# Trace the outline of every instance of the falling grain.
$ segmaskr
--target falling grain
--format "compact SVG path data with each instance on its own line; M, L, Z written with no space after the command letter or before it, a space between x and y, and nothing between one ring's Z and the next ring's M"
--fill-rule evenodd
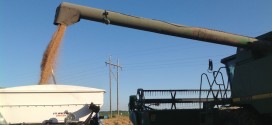
M54 33L52 38L45 52L44 53L43 58L41 64L41 74L40 78L39 85L46 84L48 84L49 79L52 77L52 71L55 67L56 59L60 45L66 29L66 25L62 24L59 24L56 32Z

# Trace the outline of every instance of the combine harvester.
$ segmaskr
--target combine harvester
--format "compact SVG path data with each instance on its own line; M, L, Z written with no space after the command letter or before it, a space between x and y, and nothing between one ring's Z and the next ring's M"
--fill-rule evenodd
M209 84L209 89L202 89L202 83L200 83L200 88L196 90L147 90L139 89L136 95L130 96L129 107L131 121L136 125L165 125L171 124L194 125L271 125L272 113L272 64L272 32L268 33L255 38L201 28L191 27L155 20L132 16L115 12L87 7L68 3L62 3L57 9L54 24L60 24L71 25L83 19L137 29L163 34L219 44L237 47L237 53L225 58L221 61L225 66L216 71L212 71L213 76L213 80L209 80L206 73L201 75L201 82L205 78ZM171 99L159 98L145 98L145 96L153 93L161 93L167 95L171 95ZM226 71L228 78L227 83L218 83L216 79L222 76L222 70ZM170 104L172 108L160 109L151 108L150 105L158 105L160 104ZM177 106L180 105L195 104L197 107L190 106L187 108L178 109ZM194 92L197 96L189 95ZM184 95L181 97L176 97L179 95ZM212 63L210 62L210 68Z
M136 125L162 125L171 124L194 125L272 125L272 119L272 51L272 33L270 32L255 38L249 37L213 30L201 28L185 26L161 21L132 16L115 12L76 5L68 3L63 3L58 7L54 24L63 24L70 25L76 23L81 19L85 19L99 22L153 32L163 34L213 43L237 47L237 53L221 60L225 66L216 71L212 71L212 61L209 66L213 77L211 81L206 73L202 74L200 86L199 90L147 90L139 89L136 95L130 96L129 107L131 121ZM165 93L172 96L170 99L160 98L145 98L146 93ZM198 105L198 107L190 107L186 109L177 109L175 104L187 104L189 103ZM171 109L155 109L150 107L150 105L158 105L161 104L171 104ZM202 84L203 80L207 80L210 87L206 90L202 89ZM224 69L228 77L227 82L223 82L223 71ZM196 93L198 96L191 96L190 93ZM177 94L183 95L183 97L177 98ZM189 94L184 98L184 93ZM221 83L217 81L222 78Z
M213 77L210 81L207 74L202 74L200 86L199 90L147 90L139 89L137 95L130 96L129 106L131 121L136 125L162 125L171 124L194 125L271 125L272 113L272 37L272 32L254 38L213 30L195 27L191 27L155 20L132 16L125 14L98 9L67 3L63 3L58 7L54 24L62 24L71 25L83 19L94 21L147 31L179 37L237 47L237 53L221 60L225 67L221 67L218 71L213 71L211 67L213 67L211 61L209 66ZM171 95L171 99L159 98L145 98L146 93L166 93L166 95ZM149 106L160 104L170 104L172 108L164 109L156 109ZM193 107L177 109L175 104L191 104L197 104L197 107ZM221 78L224 69L229 79L225 82L219 83L217 79ZM210 85L208 89L202 89L202 83L206 79ZM191 96L190 93L196 93L198 96ZM183 97L177 97L180 93ZM189 95L184 96L185 92Z

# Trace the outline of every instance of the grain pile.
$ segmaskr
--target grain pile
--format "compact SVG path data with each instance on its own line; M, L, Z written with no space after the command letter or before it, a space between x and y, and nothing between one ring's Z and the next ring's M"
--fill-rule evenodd
M117 117L108 119L104 119L103 121L103 125L133 125L131 121L130 122L129 117L125 116L119 116Z
M51 40L47 47L46 51L44 53L43 58L41 64L41 72L39 84L41 85L44 84L48 84L49 79L52 78L52 71L55 67L56 59L61 42L64 35L64 33L66 29L66 25L62 24L59 24L57 30L53 35Z

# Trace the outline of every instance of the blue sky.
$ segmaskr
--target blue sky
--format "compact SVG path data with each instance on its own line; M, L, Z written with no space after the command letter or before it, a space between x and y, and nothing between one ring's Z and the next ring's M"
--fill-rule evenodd
M121 65L125 68L120 72L120 103L121 109L127 109L129 95L136 94L137 88L152 89L180 89L199 88L200 80L200 75L207 70L208 59L213 59L216 68L221 67L220 59L235 53L236 48L180 38L142 31L83 20L80 22L68 27L61 46L58 58L56 73L56 79L59 84L77 85L104 89L109 91L109 87L108 68L105 63L110 55L115 63L119 57ZM67 2L114 11L136 16L161 20L189 26L202 27L224 31L242 35L255 37L272 30L272 7L271 9L272 1L268 0L249 0L251 1L242 0L238 1L234 0L223 1L213 0L208 0L204 1L200 0L193 1L173 0L134 1L122 0L67 0ZM9 87L29 85L33 85L38 83L40 72L40 65L43 53L57 27L53 23L56 7L63 1L59 0L46 1L28 0L0 0L0 7L0 86L3 87ZM105 101L104 110L108 110L109 98L109 93L105 93ZM116 99L116 84L113 80L113 99ZM113 109L116 109L116 100L113 100Z

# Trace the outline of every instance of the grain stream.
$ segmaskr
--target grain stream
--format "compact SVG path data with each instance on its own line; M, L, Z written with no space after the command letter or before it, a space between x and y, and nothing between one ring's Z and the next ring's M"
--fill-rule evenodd
M52 70L56 69L55 68L56 61L60 45L66 29L66 25L62 24L59 24L57 30L53 35L51 40L47 47L46 51L44 52L43 57L41 64L41 71L39 85L48 84L49 81L52 77Z

